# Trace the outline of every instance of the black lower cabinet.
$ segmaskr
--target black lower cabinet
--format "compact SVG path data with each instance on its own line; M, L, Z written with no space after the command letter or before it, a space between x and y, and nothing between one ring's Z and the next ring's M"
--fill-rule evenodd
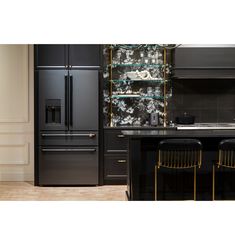
M49 146L42 146L38 148L39 154L39 163L40 161L39 169L39 173L40 177L39 181L39 185L98 185L98 147L88 146L90 147L69 147L55 146L57 147Z
M128 151L127 138L122 134L120 129L105 129L104 136L104 183L107 184L126 184L127 182L127 155Z
M110 181L108 180L118 183L125 183L127 176L127 156L125 155L106 155L104 158L105 168L105 172L104 177L105 175L105 180Z

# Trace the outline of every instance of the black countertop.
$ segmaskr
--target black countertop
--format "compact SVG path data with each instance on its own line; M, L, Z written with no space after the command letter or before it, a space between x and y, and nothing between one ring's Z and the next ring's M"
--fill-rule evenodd
M165 138L172 137L220 137L235 138L235 130L182 130L184 131L178 130L173 130L175 129L171 130L122 130L122 133L127 136L132 138L151 137L167 137Z

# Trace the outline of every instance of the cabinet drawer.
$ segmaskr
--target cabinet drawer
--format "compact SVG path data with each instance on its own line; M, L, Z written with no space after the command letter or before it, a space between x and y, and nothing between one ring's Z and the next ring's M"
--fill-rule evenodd
M105 170L105 178L107 179L111 178L112 179L122 179L127 177L127 156L125 155L115 155L117 156L111 155L113 156L105 156L104 160Z
M86 146L93 145L98 145L98 132L96 131L88 131L72 132L70 133L58 131L59 132L44 132L40 133L40 140L39 144L42 145L53 145L70 146L72 145L77 146L82 145Z
M121 130L106 130L105 132L104 141L105 149L105 153L127 153L128 147L128 141L126 137L121 133Z

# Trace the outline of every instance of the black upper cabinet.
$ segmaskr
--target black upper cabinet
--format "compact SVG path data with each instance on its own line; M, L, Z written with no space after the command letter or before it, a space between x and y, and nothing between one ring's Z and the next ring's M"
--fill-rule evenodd
M46 68L50 67L59 68L64 68L68 63L68 49L67 45L35 45L35 57L37 57L35 61L37 69L38 68Z
M235 78L235 47L231 47L227 46L228 47L180 47L175 49L174 62L174 77L179 78Z
M100 56L101 58L100 51L100 45L69 45L69 65L73 67L85 66L89 67L90 66L95 66L99 67L100 65Z
M45 69L49 68L58 69L63 68L61 69L68 68L73 69L79 68L83 69L90 68L99 68L101 61L101 50L100 45L49 45L35 45L35 61L36 69Z

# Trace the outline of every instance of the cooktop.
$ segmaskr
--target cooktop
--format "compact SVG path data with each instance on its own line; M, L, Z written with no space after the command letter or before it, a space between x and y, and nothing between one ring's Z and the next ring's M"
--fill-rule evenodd
M194 123L196 124L186 125L177 125L176 128L178 130L228 130L235 129L235 123Z

